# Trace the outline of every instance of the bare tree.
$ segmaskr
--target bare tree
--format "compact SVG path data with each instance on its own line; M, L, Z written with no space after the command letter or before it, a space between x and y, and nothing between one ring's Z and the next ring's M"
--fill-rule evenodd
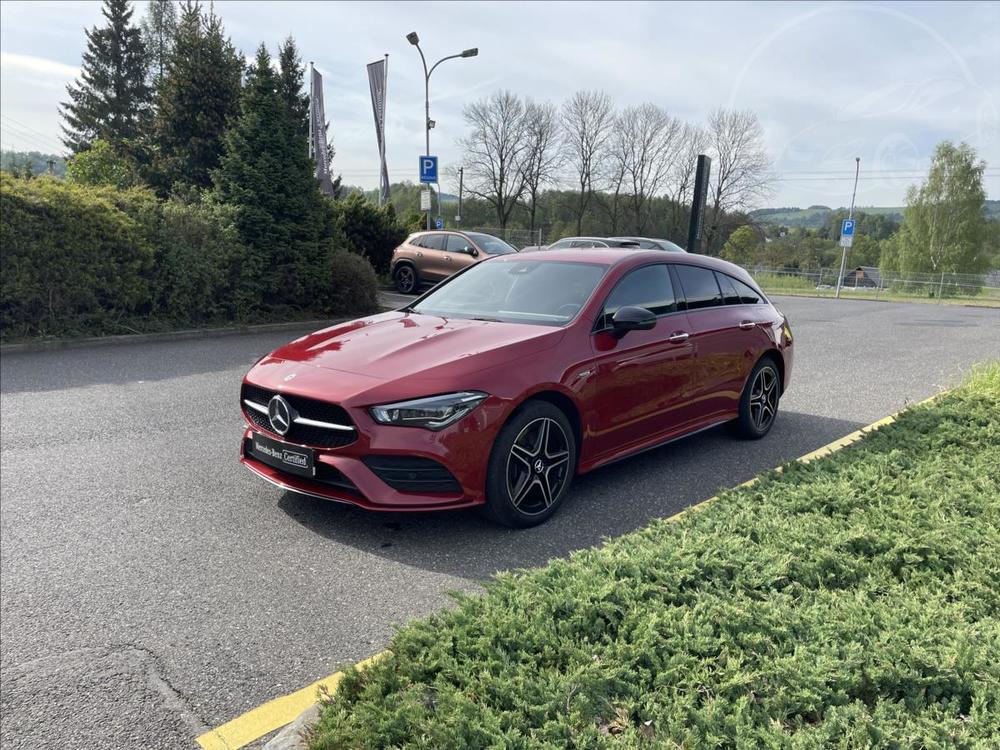
M525 192L524 160L527 147L525 105L518 96L508 91L499 91L484 99L467 105L463 111L463 117L471 128L471 134L459 141L465 152L463 159L468 193L485 201L493 208L500 228L505 228L514 209Z
M582 232L582 222L593 195L594 177L603 152L614 125L613 109L610 97L605 92L589 91L578 91L563 106L564 147L567 159L574 169L579 192L576 209L578 235Z
M671 201L671 213L668 233L674 241L680 240L685 245L686 231L690 213L689 208L693 199L694 180L697 166L697 157L708 149L708 134L703 128L685 123L679 137L680 141L676 157L670 169L667 193Z
M603 151L599 162L595 168L594 178L601 190L594 195L597 206L603 210L610 224L609 235L614 236L623 231L623 215L625 211L625 201L628 149L627 140L616 118L615 125Z
M555 106L549 102L537 104L529 100L525 106L525 116L524 130L526 141L522 169L524 184L524 193L529 202L530 231L534 232L536 220L537 198L540 191L544 186L554 183L563 158L560 146L560 130L557 110Z
M614 145L614 151L623 168L632 217L632 226L637 234L643 234L649 219L652 199L663 189L669 169L677 155L683 124L678 120L668 115L665 110L651 103L626 108L618 117Z
M719 108L710 113L707 128L711 153L713 157L710 217L705 226L706 247L711 247L721 228L723 214L750 209L755 202L772 194L773 171L771 161L764 147L763 129L756 114L750 110L726 110Z

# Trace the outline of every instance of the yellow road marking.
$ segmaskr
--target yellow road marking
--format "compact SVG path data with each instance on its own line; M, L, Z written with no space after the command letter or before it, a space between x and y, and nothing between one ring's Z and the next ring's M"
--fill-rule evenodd
M236 750L290 723L300 714L316 702L318 691L322 688L333 695L344 675L340 671L313 683L291 694L274 699L198 737L197 742L205 750ZM901 412L911 408L929 403L948 392L944 391L920 402L906 406L893 414L874 422L798 458L794 462L807 463L831 454L858 441L867 434L895 421ZM716 500L719 496L714 496L690 506L668 518L671 522L679 520L686 514L701 509ZM359 671L373 664L388 654L388 650L384 650L354 665ZM756 477L737 485L734 489L753 485L757 481ZM780 465L774 470L781 471Z
M236 750L288 724L317 700L317 693L321 688L333 694L344 676L344 672L336 672L293 693L272 700L198 737L197 742L205 750ZM361 670L381 659L387 652L383 651L356 664L354 668Z

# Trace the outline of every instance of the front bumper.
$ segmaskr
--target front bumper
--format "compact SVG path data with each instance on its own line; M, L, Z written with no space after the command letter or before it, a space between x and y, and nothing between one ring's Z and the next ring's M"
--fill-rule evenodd
M360 410L351 410L351 416L357 427L358 439L347 446L332 448L304 445L313 451L317 475L316 479L301 476L281 470L259 460L248 446L254 432L284 442L283 438L264 429L246 426L240 448L240 462L253 473L278 487L306 495L381 511L425 511L468 508L485 503L485 480L490 451L506 408L500 399L490 398L457 423L439 432L415 428L378 425ZM384 469L381 477L377 472L379 459L408 458L436 463L454 479L454 491L432 492L396 489L387 483ZM406 486L405 479L393 484Z

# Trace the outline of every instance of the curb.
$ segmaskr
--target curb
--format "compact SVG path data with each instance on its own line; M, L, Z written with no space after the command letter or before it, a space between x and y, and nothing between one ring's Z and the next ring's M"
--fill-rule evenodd
M196 741L205 750L237 750L276 730L282 730L265 744L263 750L308 750L307 735L319 717L319 703L315 699L318 689L333 695L344 675L343 671L339 671L290 695L275 699L199 736ZM947 389L921 401L906 405L889 415L862 427L815 450L775 467L772 471L781 472L784 465L791 463L809 463L837 452L863 439L866 435L894 422L902 412L928 404L949 393L951 389ZM718 499L718 494L692 505L665 519L670 522L679 521L688 514L701 510ZM390 651L386 649L354 665L355 669L360 671L389 655ZM291 711L282 716L280 709L296 705L301 706L291 719L287 718ZM759 480L757 476L728 489L736 489L753 485Z

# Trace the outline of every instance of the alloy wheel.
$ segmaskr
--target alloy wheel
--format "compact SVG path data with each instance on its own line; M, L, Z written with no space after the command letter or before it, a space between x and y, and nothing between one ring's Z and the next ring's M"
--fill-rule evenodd
M408 266L402 266L397 272L397 279L399 290L404 293L412 292L415 285L415 276L413 270Z
M545 512L560 495L569 476L569 440L562 426L554 420L546 417L541 417L528 423L520 432L514 441L507 459L506 469L507 491L513 507L521 513L527 515L535 515Z
M778 400L778 377L776 371L769 365L759 370L751 386L749 407L751 420L756 430L761 433L765 432L770 426L776 415Z

